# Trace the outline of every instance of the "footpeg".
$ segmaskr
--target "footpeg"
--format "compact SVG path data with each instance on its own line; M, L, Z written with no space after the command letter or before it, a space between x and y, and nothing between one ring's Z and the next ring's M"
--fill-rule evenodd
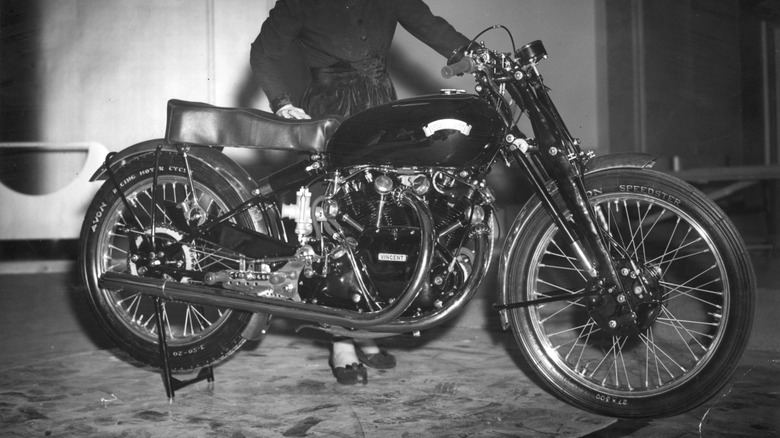
M298 291L298 281L305 265L303 261L291 261L277 271L273 272L242 271L236 270L226 270L206 273L204 280L206 284L212 286L220 284L223 288L252 294L256 296L289 299L297 302L301 301Z

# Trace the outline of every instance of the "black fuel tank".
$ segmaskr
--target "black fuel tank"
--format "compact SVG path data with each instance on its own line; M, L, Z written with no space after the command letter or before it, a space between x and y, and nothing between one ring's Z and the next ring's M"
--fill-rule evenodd
M459 167L483 157L492 157L504 132L504 126L497 112L488 104L477 96L466 94L447 95L443 94L399 100L363 111L344 121L335 133L326 149L332 164L339 167L361 165L424 166Z

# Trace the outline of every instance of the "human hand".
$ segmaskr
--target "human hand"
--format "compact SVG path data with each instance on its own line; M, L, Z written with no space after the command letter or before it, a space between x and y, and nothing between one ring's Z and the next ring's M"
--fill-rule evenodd
M291 119L309 119L311 118L303 109L296 107L291 104L288 104L281 107L276 113L276 115L284 118Z

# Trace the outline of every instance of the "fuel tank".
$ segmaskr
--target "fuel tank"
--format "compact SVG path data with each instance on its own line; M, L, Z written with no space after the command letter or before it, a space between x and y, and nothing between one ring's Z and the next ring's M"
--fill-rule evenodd
M411 98L396 101L365 110L344 121L337 130L326 148L331 164L339 167L361 165L426 166L458 167L494 156L505 127L498 113L487 103L477 96L468 94L442 94Z

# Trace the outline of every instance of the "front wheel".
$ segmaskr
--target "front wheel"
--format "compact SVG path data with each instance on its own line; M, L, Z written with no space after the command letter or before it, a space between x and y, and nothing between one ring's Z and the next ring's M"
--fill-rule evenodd
M696 407L717 393L728 381L744 351L752 324L755 278L744 244L734 227L715 204L690 185L657 171L634 169L610 169L586 176L585 183L590 201L611 238L609 247L625 293L613 303L595 302L586 298L576 298L508 311L508 317L519 346L531 366L555 395L578 407L599 414L632 418L674 415ZM505 276L509 303L579 293L586 289L586 277L577 259L545 211L538 207L528 220L526 230L512 244ZM623 314L616 310L624 307L632 309Z

